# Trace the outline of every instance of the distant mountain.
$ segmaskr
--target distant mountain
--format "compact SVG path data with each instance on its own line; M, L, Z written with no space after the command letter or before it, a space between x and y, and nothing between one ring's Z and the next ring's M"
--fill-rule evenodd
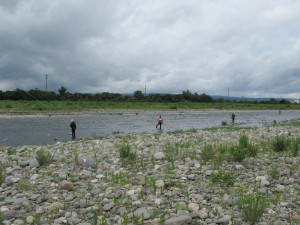
M283 100L281 99L290 100L295 100L292 98L280 98L264 97L243 97L245 96L239 97L233 96L229 96L229 100L244 101L267 101L271 99L271 98L277 100ZM228 100L228 96L216 95L209 95L214 99L221 99L223 98L224 100Z
M283 99L288 100L297 100L294 98L282 98L264 97L247 97L243 96L241 97L233 96L229 96L229 100L234 101L269 101L270 99L274 99L279 101ZM228 96L220 95L211 95L207 94L210 96L215 100L217 99L221 99L228 100ZM168 94L175 94L173 93L158 93L150 92L145 95L147 96L157 94L163 95ZM128 96L133 96L133 93L124 93L121 95ZM175 93L178 94L182 94L180 93Z

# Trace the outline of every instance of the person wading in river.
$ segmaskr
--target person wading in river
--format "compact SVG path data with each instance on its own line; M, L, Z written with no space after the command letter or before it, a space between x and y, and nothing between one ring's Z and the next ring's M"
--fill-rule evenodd
M72 139L75 139L75 135L76 125L75 121L72 119L70 125L72 132Z
M161 125L163 124L163 120L161 116L162 115L160 115L157 121L156 129L159 125L160 129L161 131Z
M235 119L235 114L233 112L231 118L232 116L232 122L234 125Z

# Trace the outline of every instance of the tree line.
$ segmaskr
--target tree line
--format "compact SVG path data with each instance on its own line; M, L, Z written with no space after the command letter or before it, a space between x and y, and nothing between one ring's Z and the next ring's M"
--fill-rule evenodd
M136 101L151 102L182 102L186 101L191 102L200 102L207 103L218 102L220 103L230 101L222 98L216 99L204 93L203 94L193 93L188 90L181 91L183 92L179 94L149 94L145 95L141 90L137 90L130 94L126 95L118 93L111 93L107 92L99 93L70 93L63 85L57 92L51 91L44 91L37 89L31 89L27 91L18 88L14 90L10 91L0 91L0 100L24 100L31 101L35 100L44 101L42 100L51 101L63 100L74 101L101 101L132 102ZM280 104L285 104L290 102L284 99L280 100L277 100L272 98L268 101L262 101L259 103ZM250 103L258 103L256 100L252 101L240 100L241 103L245 102ZM230 100L231 101L236 102L236 100Z

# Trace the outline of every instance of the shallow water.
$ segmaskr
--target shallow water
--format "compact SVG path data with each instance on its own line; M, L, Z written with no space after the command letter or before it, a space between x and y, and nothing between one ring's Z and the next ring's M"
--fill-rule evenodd
M126 134L165 132L180 130L188 130L194 128L199 129L215 127L221 126L222 121L231 124L231 112L227 111L170 111L166 112L150 111L145 112L131 113L112 113L93 115L84 115L26 116L18 116L0 117L0 145L5 146L36 145L54 143L58 141L66 141L71 140L71 131L69 125L72 118L77 122L76 138L90 138L98 136L103 136L116 133ZM274 121L281 121L300 118L300 111L290 110L292 111L282 111L280 115L277 109L264 111L235 111L235 126L244 127L260 127L265 125ZM161 131L155 128L157 117L161 114L164 120Z

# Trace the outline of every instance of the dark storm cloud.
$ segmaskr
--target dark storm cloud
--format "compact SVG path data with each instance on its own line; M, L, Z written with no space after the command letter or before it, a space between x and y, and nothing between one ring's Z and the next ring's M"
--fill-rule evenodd
M89 1L46 0L10 1L5 0L0 3L1 20L0 25L0 89L4 90L17 88L28 89L34 88L45 89L45 74L48 74L48 88L56 92L63 85L71 92L132 92L136 90L144 90L145 84L150 92L166 92L177 93L187 89L197 93L218 94L226 94L229 87L232 95L257 96L275 96L298 97L300 61L300 32L298 28L300 19L300 3L292 0L244 1L231 0L227 1L168 0L164 1L113 0Z

